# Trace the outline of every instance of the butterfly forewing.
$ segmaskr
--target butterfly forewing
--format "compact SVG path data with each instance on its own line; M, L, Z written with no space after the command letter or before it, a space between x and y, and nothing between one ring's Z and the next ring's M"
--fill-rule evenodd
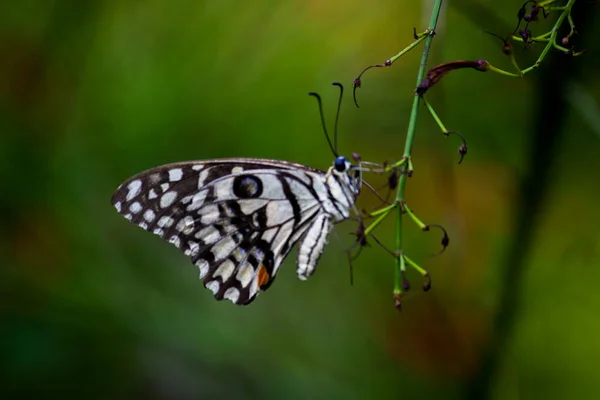
M346 218L348 211L360 189L356 182L345 183L337 176L333 178L324 172L298 164L281 161L253 159L223 159L170 164L148 170L129 179L120 186L112 197L112 203L120 214L132 222L170 242L191 258L200 271L200 277L217 299L226 298L237 304L249 304L261 290L266 290L273 281L283 260L297 241L302 240L298 261L298 275L304 279L313 272L327 239L332 221L337 222Z

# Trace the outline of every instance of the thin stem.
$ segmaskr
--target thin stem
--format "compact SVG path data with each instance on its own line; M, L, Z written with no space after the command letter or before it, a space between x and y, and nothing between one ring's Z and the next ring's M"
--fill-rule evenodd
M421 35L414 41L409 45L394 56L390 58L391 63L395 62L396 60L417 46L423 41L426 40L429 35L430 31L426 31Z
M435 33L439 16L441 10L442 0L435 0L428 28L429 33L426 38L418 72L416 86L417 87L421 84L427 71L427 63L429 54ZM415 93L408 127L404 150L404 158L410 160L415 134L420 98L419 94ZM398 250L402 250L402 209L401 205L404 200L404 194L407 177L406 171L401 174L396 195L397 223L396 246Z
M535 64L528 68L522 71L523 75L537 68L544 59L552 47L555 41L560 27L565 19L570 13L570 11L576 0L569 0L567 4L564 8L564 10L558 18L553 28L552 28L549 42L546 45Z
M448 131L443 123L429 102L424 98L423 99L423 100L430 113L442 131L445 135Z

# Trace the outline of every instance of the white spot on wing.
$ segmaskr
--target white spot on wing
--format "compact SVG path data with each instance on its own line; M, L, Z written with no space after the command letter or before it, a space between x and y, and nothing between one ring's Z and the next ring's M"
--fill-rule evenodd
M196 165L192 166L192 169L196 171L202 170L203 169L203 165L199 164L200 165Z
M169 227L174 223L174 219L170 217L166 216L164 216L160 218L157 224L160 228L164 227L168 228Z
M237 275L236 273L236 277L241 284L244 288L248 286L254 275L254 270L252 266L249 262L245 262L239 269Z
M234 174L240 173L244 171L243 167L237 166L232 168L231 173Z
M158 197L158 196L154 189L150 189L148 196L148 199L154 199Z
M219 276L223 277L222 278L223 283L224 282L229 279L229 278L233 273L235 269L235 264L230 260L226 260L220 265L213 275L215 278Z
M135 214L139 213L142 209L142 207L140 203L136 201L131 204L129 208L131 212Z
M208 176L209 170L210 169L205 169L207 170L203 170L199 175L198 182L198 189L202 188L204 186L204 182Z
M152 210L149 209L144 212L144 218L147 222L151 222L154 220L155 216L155 214L153 210Z
M114 206L118 212L121 212L121 202L119 201L118 203L117 201L114 205Z
M203 279L207 274L209 270L209 264L206 260L202 259L199 259L196 263L196 264L199 268L200 274L199 279Z
M197 193L192 197L191 202L187 208L185 209L188 211L193 211L199 209L203 204L208 192L209 191L205 189Z
M206 284L206 288L212 291L214 296L215 295L218 293L220 286L219 282L215 280L211 281Z
M177 235L173 235L169 240L169 242L173 244L178 248L179 248L181 243L180 239Z
M142 181L138 179L129 183L127 187L128 187L128 193L126 197L126 201L130 201L134 198L140 193L142 185Z
M166 208L170 206L174 202L177 197L177 193L173 191L169 191L162 195L161 199L160 200L160 205L162 208Z
M161 237L164 235L164 231L162 229L158 228L154 230L153 233Z
M233 249L237 247L236 243L233 239L229 237L225 237L215 244L211 249L214 255L216 260L222 260L226 258L231 253Z
M144 222L142 222L138 224L141 228L146 229L148 228L147 224Z
M203 240L205 244L212 244L216 242L220 237L219 231L213 226L207 226L195 234L195 238Z
M229 287L225 292L223 297L233 302L233 303L237 303L240 293L238 289L234 287Z
M211 225L216 222L219 218L219 213L218 208L217 206L213 204L209 204L202 209L201 223L204 225Z
M180 220L176 226L176 229L182 233L188 235L193 231L194 225L194 219L190 216L188 215L181 219Z
M190 203L193 197L192 195L187 195L189 196L186 196L181 199L181 203L183 204L187 204Z
M188 244L190 252L190 256L193 257L197 255L199 251L200 247L198 243L193 241L188 241Z
M178 181L182 179L183 173L182 169L180 168L177 168L169 170L169 180L172 182Z
M163 193L167 191L169 188L170 187L169 183L163 183L162 185L161 183L161 188L163 192Z

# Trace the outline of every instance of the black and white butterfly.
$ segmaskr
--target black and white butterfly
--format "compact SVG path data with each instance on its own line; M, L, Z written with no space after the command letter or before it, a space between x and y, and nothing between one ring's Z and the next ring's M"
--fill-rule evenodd
M334 224L349 218L362 184L361 169L342 156L338 156L327 134L327 139L336 157L332 167L326 172L291 162L262 159L237 158L175 163L150 169L132 177L120 185L112 197L112 203L119 213L133 223L173 244L187 255L198 268L205 287L211 290L217 299L228 299L236 304L249 304L261 292L271 285L283 261L298 241L297 274L302 281L313 274ZM318 95L314 94L318 98L323 123L322 107Z

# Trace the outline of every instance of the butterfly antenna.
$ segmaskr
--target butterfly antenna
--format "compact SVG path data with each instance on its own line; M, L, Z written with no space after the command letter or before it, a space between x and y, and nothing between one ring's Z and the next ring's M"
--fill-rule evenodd
M320 115L323 130L330 148L335 157L339 156L338 155L337 152L332 143L329 135L327 130L325 121L321 98L319 94L315 92L309 92L308 94L311 96L315 97L317 99Z
M340 113L343 94L344 89L342 84L338 82L333 82L332 85L337 86L340 88L340 92L338 102L337 110L334 128L334 146L337 152L338 146L337 148L338 126L338 122Z

